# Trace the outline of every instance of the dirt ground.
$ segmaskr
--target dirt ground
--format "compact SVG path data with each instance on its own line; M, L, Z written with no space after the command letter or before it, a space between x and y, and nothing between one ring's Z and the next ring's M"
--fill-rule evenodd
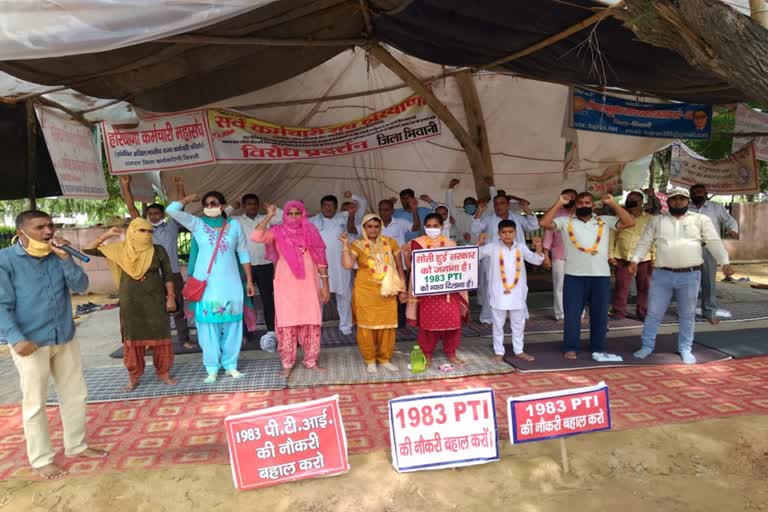
M623 512L674 511L768 511L768 416L744 416L696 423L584 435L568 439L571 474L562 474L557 440L514 447L505 442L500 462L465 468L397 475L385 451L351 457L351 471L345 475L244 492L234 491L229 466L180 466L169 470L106 474L50 482L0 481L0 511L5 512L79 511L148 512L255 510L284 511L307 512L354 512L446 510L514 510L527 512L619 510Z
M768 284L768 263L756 264L734 265L735 274L734 278L738 279L740 277L749 277L753 283ZM724 277L720 271L718 275L719 280Z

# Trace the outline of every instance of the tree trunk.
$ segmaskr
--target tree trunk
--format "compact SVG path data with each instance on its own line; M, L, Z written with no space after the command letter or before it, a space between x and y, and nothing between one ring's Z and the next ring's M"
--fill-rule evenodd
M768 30L755 21L741 14L720 0L626 0L626 9L616 11L616 15L642 41L655 46L670 48L686 59L690 65L705 69L740 91L749 99L768 105L768 53Z

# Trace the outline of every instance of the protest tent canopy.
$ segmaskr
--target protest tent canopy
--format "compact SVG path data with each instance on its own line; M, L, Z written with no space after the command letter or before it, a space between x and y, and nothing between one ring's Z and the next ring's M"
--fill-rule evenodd
M590 0L555 1L489 0L480 4L458 0L372 0L357 2L346 0L275 0L224 20L180 34L118 48L107 45L101 51L56 57L15 59L0 50L0 69L27 81L49 85L65 85L94 97L123 99L147 110L166 112L188 109L266 87L303 73L354 45L366 46L375 39L415 56L441 65L501 68L529 78L559 83L602 85L674 100L714 103L727 103L751 99L768 103L768 94L757 80L733 80L724 70L720 59L693 59L676 37L652 37L653 27L668 29L670 14L702 9L711 17L711 31L720 33L714 41L703 25L689 26L677 16L678 32L701 39L705 52L719 41L737 41L739 50L766 43L765 29L719 0L635 1L613 5ZM747 51L728 54L728 67L757 68L768 56ZM638 40L635 30L641 32L649 42ZM657 13L663 5L666 18Z

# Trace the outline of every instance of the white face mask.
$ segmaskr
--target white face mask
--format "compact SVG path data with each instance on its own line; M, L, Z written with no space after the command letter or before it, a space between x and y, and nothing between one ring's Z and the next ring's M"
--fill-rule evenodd
M151 223L153 227L157 227L161 226L164 222L164 220L162 220L156 223Z
M439 237L442 233L442 229L440 228L425 228L425 232L427 236L431 239L435 239Z
M205 216L210 217L218 217L222 215L222 211L220 207L215 207L213 208L204 208L204 212Z

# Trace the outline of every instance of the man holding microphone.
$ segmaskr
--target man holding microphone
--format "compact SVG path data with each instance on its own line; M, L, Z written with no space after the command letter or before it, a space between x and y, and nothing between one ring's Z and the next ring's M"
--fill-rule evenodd
M60 246L69 244L65 240L54 239L55 229L49 214L31 209L22 213L16 219L18 242L0 251L0 330L11 346L11 354L20 376L23 423L30 466L45 479L62 478L67 472L54 463L55 453L51 446L46 409L49 377L52 377L59 398L65 453L67 457L99 458L108 455L105 451L88 447L85 438L85 427L87 391L83 373L78 341L74 337L75 333L70 292L84 292L88 287L88 276Z

